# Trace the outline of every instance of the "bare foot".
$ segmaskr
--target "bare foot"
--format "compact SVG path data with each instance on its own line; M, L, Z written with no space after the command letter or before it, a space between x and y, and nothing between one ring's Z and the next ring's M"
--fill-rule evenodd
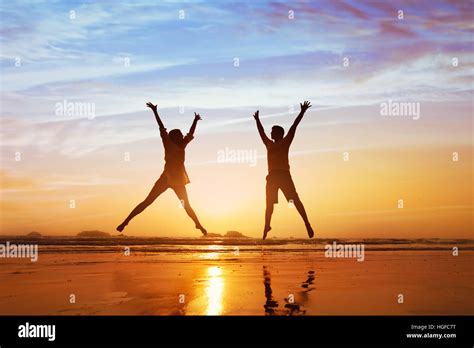
M202 230L201 231L204 236L208 235L207 234L207 230L201 225L196 225L196 229Z
M264 229L263 236L263 240L265 240L267 236L267 233L272 229L271 226L265 226Z
M120 232L122 232L126 226L126 224L122 224L124 223L120 224L121 225L117 226L116 230Z
M314 234L314 232L310 224L307 224L306 227L309 238L313 238Z

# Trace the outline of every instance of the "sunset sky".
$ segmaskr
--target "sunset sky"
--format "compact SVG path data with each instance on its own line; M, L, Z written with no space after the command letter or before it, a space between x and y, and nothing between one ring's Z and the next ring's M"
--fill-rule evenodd
M188 130L196 110L203 118L185 156L191 184L187 186L192 205L209 232L223 233L233 229L260 238L264 220L266 155L251 114L258 109L268 134L272 125L279 124L287 130L299 111L299 103L309 99L313 105L299 126L289 157L294 182L318 237L447 238L471 238L473 234L473 130L474 6L472 1L402 1L398 3L375 1L224 2L88 1L29 1L0 3L1 86L0 127L1 165L0 234L23 234L32 231L55 235L75 234L83 230L99 230L111 233L136 204L145 198L164 166L162 142L152 113L145 106L146 101L156 102L166 127ZM171 189L128 225L127 235L200 237ZM304 225L294 208L289 207L280 193L280 204L276 207L270 236L306 238ZM381 115L381 103L419 102L420 117ZM241 150L256 154L256 163L220 163L218 153ZM84 116L76 107L71 114L57 110L66 103L86 103L95 113Z

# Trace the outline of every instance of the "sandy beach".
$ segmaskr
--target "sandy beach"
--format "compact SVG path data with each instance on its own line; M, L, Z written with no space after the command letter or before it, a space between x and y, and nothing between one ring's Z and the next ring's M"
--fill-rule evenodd
M0 260L0 315L401 315L474 315L474 250L461 250L458 256L452 256L452 250L392 250L366 251L364 262L346 258L326 258L323 250L294 248L286 245L284 249L263 245L252 247L251 251L236 247L217 245L202 245L200 251L178 252L173 251L151 252L131 248L130 255L125 255L119 246L116 252L57 252L41 246L38 262L14 258ZM398 302L403 294L403 303Z

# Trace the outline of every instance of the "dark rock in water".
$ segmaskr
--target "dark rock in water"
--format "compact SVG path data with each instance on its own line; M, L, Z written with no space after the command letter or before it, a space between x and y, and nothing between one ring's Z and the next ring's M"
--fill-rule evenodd
M229 238L250 238L237 231L227 231L224 237Z
M78 237L110 237L110 234L105 232L95 230L93 231L83 231L78 233L77 236Z
M26 235L26 236L30 238L41 238L44 236L41 233L34 231L31 232Z

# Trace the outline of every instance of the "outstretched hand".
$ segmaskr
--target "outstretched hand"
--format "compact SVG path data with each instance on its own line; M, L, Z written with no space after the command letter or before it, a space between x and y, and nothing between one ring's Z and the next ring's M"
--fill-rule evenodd
M304 101L304 103L300 103L301 111L304 112L312 106L309 101Z
M196 120L202 120L201 116L197 113L195 112L194 111L195 119Z
M155 113L157 110L157 105L153 105L151 102L147 102L149 103L146 103L146 106L153 110Z
M259 110L257 110L254 114L253 116L255 120L258 120L259 118Z

